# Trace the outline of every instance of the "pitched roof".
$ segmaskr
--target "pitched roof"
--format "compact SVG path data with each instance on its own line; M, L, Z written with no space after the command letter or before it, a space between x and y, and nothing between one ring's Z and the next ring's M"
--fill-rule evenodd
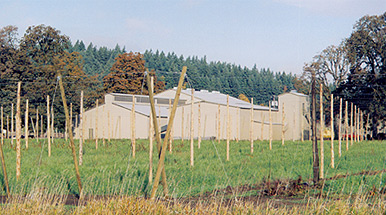
M309 96L302 93L300 93L295 90L291 90L290 92L279 95L280 96L287 94L290 94L302 97L307 97Z
M150 105L137 105L139 104L135 105L135 112L136 112L149 117L151 112ZM155 109L157 117L165 118L169 117L168 116L169 111L167 107L159 106L155 106ZM132 104L130 103L122 103L114 102L113 104L126 109L131 110L132 110ZM159 112L160 111L162 112Z
M227 95L219 92L218 91L214 91L210 92L206 90L202 90L198 91L194 91L194 97L195 97L206 102L211 103L223 105L227 105ZM229 96L229 105L233 107L238 107L244 109L249 109L251 108L251 104L247 102L231 96ZM253 105L253 108L257 110L269 110L269 107L267 107L259 105ZM191 89L185 89L187 90L182 90L181 92L188 95L191 95ZM275 110L277 109L272 109Z

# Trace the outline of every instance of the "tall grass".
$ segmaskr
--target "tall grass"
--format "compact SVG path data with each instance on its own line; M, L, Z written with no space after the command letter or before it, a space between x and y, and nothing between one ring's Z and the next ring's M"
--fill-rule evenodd
M288 206L284 204L279 204L274 200L263 202L246 203L241 201L233 204L224 204L224 202L216 200L207 200L193 205L177 201L170 202L157 200L153 201L147 199L126 196L124 197L111 197L107 199L91 200L84 205L80 205L76 207L68 207L61 203L44 203L41 199L37 200L31 200L27 199L22 202L14 202L4 205L0 205L2 214L384 214L386 206L382 198L378 198L375 202L369 202L368 199L361 197L354 202L346 199L334 200L335 201L320 199L308 199L307 203L302 205Z

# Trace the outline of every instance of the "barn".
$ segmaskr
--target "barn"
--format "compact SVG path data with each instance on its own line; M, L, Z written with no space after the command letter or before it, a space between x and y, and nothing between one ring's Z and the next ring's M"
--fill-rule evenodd
M181 93L175 117L172 135L174 139L190 139L191 133L196 140L199 136L203 139L227 139L227 127L229 122L230 139L237 140L249 140L252 134L254 140L269 140L270 123L272 126L272 140L281 140L283 129L285 140L299 140L303 138L307 138L310 130L309 115L309 103L308 96L293 91L279 95L277 101L273 101L271 111L269 107L249 103L216 91L184 89ZM113 93L105 94L105 103L84 112L80 123L75 129L76 138L82 136L87 139L101 138L112 139L120 139L131 138L133 118L135 125L135 138L140 139L148 139L150 129L150 105L148 96ZM171 105L174 101L176 87L155 95L156 116L160 127L166 128L170 114ZM229 110L227 107L229 97Z

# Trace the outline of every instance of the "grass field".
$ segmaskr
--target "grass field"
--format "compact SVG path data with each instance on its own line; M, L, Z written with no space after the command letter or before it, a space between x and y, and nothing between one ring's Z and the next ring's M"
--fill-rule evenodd
M310 142L297 142L287 141L283 147L280 142L273 142L273 150L269 150L267 142L255 142L255 149L253 155L250 154L249 141L231 142L230 155L230 161L225 161L225 142L203 141L200 150L195 146L195 166L191 168L190 163L189 141L175 141L172 154L167 153L165 162L170 191L173 197L189 196L223 187L258 183L268 179L295 179L300 176L305 180L312 178L312 148ZM99 140L99 149L95 150L95 142L90 140L85 142L84 153L84 161L80 169L85 194L98 195L122 194L143 195L148 191L148 176L149 172L148 161L148 140L138 140L136 158L132 158L130 140L114 140L107 142L105 147ZM52 156L48 157L47 144L43 141L30 140L30 145L28 151L23 146L22 155L22 173L20 181L16 182L15 175L16 151L11 147L8 140L4 146L4 151L11 189L13 193L29 193L34 184L41 184L47 189L56 189L56 192L65 193L78 193L70 148L64 140L56 139L52 147ZM365 170L380 170L385 169L386 155L386 148L382 142L373 141L357 143L350 147L349 151L343 150L340 159L337 153L337 143L335 143L335 169L330 168L330 145L325 142L325 179L340 174L356 173ZM385 177L381 174L373 176L355 176L327 182L324 189L331 192L356 193L358 189L380 187L385 183ZM155 149L153 161L155 169L158 160ZM1 194L5 194L3 189Z
M312 177L312 149L311 142L307 141L302 143L289 141L282 146L280 141L273 141L273 150L269 150L267 141L255 141L254 154L250 154L250 141L231 142L230 155L230 161L226 161L225 142L203 141L200 150L195 146L195 167L190 167L190 141L174 141L172 154L167 153L165 163L169 190L172 198L176 199L193 197L229 187L235 187L243 185L255 185L269 181L296 179L301 176L303 182L308 182ZM138 140L136 158L132 158L130 140L117 140L107 141L105 146L99 140L99 149L95 150L95 142L89 139L84 146L83 164L80 168L81 179L83 184L83 194L92 196L103 195L113 196L120 195L136 197L147 197L152 186L148 182L149 169L148 140ZM21 178L16 182L15 173L16 153L10 144L10 140L6 140L3 148L7 167L10 187L12 195L24 195L31 196L41 193L48 195L59 195L78 194L73 162L70 149L67 142L61 139L56 139L52 147L52 156L48 157L46 141L30 140L29 149L22 148ZM382 173L372 175L368 174L354 174L366 171L375 171L385 169L386 155L386 148L383 142L376 141L355 143L347 151L342 146L342 156L338 158L338 143L335 141L335 169L330 168L330 141L325 141L325 179L339 175L353 175L334 180L326 180L322 187L325 196L333 198L371 193L382 193L386 180ZM257 195L252 191L244 193L232 193L241 196ZM155 149L154 162L155 169L158 160ZM4 186L0 194L6 195ZM160 197L162 193L162 187L159 192ZM312 190L308 194L318 191ZM1 173L1 182L4 183Z

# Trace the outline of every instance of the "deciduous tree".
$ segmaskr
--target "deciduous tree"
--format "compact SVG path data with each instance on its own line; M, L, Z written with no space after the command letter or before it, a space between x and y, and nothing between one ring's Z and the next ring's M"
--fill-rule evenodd
M104 88L105 92L110 93L112 92L117 93L140 94L148 94L146 82L144 78L146 74L145 62L142 54L130 52L118 55L116 61L113 65L109 74L103 78ZM155 93L163 89L164 85L162 82L155 79ZM152 70L149 74L154 76L154 72Z

